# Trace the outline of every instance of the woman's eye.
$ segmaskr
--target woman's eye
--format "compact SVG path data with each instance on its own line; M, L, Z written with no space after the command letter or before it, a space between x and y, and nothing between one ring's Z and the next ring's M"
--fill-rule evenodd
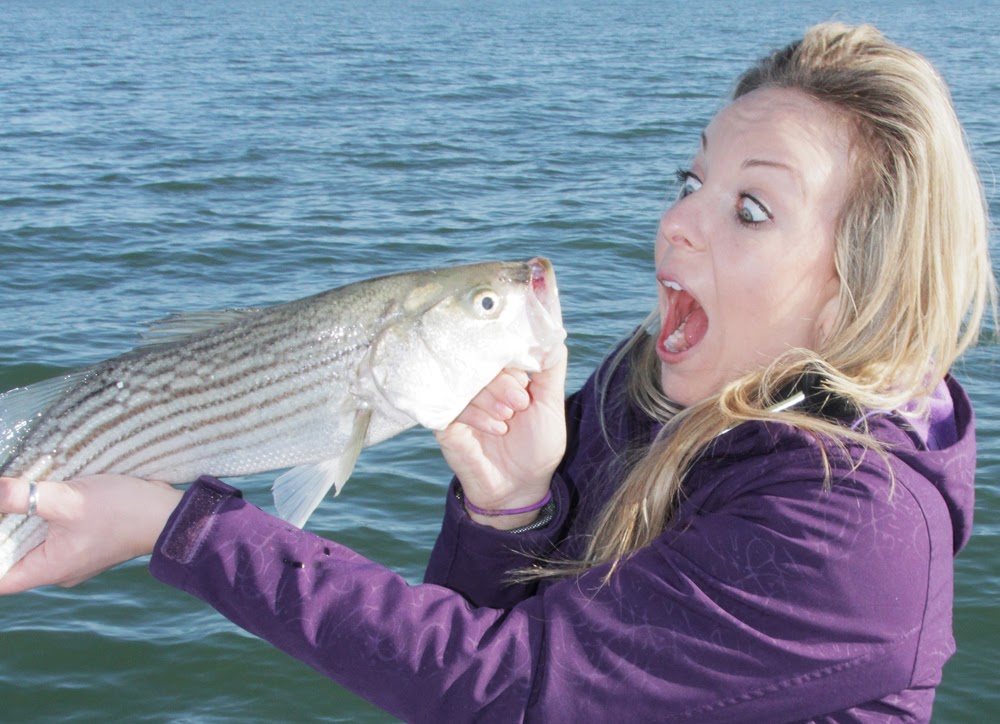
M679 188L677 198L678 200L682 199L701 188L702 182L689 171L681 169L677 173L677 180Z
M740 222L749 225L759 225L773 218L769 210L757 200L751 196L747 195L743 195L740 200L737 211Z

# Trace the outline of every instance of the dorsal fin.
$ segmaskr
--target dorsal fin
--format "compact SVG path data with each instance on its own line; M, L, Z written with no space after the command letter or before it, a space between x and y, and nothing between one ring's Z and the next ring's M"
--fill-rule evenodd
M46 409L69 389L73 387L88 370L84 369L38 382L22 388L15 388L0 394L0 464L3 464L16 444L31 427L34 421L43 414Z
M173 314L163 319L152 322L141 335L137 348L142 348L178 342L195 335L201 334L237 321L260 311L256 308L212 310Z

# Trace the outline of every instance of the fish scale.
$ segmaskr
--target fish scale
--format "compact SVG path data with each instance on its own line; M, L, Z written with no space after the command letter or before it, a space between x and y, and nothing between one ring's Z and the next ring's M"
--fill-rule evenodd
M294 365L288 374L266 379L264 384L249 382L264 369L255 362L254 368L231 371L225 379L204 381L200 386L190 385L189 389L197 392L179 396L175 393L165 398L182 404L130 430L129 434L142 440L147 438L152 442L118 454L116 458L104 459L117 438L103 442L100 437L91 436L86 440L97 452L73 467L73 474L98 470L127 467L136 471L146 470L153 461L166 455L159 445L172 440L184 447L194 444L204 446L220 435L228 438L237 437L244 431L237 423L255 410L264 411L284 401L299 400L298 409L305 414L325 399L309 394L322 380L310 379L308 372L322 369L321 365ZM146 410L160 408L165 400L151 396L140 410L121 409L116 418L107 425L106 436L114 436L125 422ZM146 384L168 387L175 376L168 371ZM186 425L193 426L197 433L193 440L187 429L178 429L174 422L183 419ZM292 390L282 387L283 382L294 383ZM239 405L235 409L227 408L227 402ZM328 364L335 364L339 360L331 358Z
M278 513L301 526L331 486L338 490L350 474L361 448L379 442L417 423L440 429L451 421L503 367L542 370L550 353L564 338L554 273L546 259L523 262L495 262L399 274L368 280L267 309L176 316L152 327L149 344L55 382L0 394L0 440L14 440L0 474L36 480L62 480L95 473L129 474L179 485L203 475L239 476L291 467L274 484ZM45 523L38 516L0 515L0 576L46 535Z

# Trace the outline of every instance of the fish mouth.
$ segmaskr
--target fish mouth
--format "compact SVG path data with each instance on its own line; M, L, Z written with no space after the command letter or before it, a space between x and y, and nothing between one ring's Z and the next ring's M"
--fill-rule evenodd
M677 280L669 277L659 277L666 311L662 313L662 327L657 345L657 352L661 359L667 362L675 362L701 342L708 330L709 324L707 314L696 297Z
M534 297L554 325L562 326L561 309L554 268L550 261L543 257L536 257L526 262L529 275L528 282Z
M566 332L563 326L558 288L556 282L554 267L549 260L543 257L536 257L526 262L529 275L528 283L532 292L529 303L533 309L533 323L539 344L538 352L542 351L551 352L553 347L566 338ZM547 368L549 362L547 353L543 353L542 369Z

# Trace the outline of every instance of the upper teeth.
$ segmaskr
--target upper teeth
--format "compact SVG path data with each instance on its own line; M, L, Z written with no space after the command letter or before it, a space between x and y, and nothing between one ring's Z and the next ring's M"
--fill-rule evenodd
M676 282L668 280L664 280L661 282L664 287L678 291L682 291L683 287Z

